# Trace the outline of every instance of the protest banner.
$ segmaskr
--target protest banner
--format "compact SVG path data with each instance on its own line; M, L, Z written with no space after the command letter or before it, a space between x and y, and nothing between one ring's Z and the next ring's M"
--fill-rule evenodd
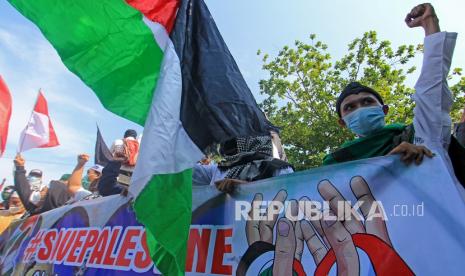
M289 271L294 275L336 275L337 270L365 275L460 275L465 267L461 259L465 256L465 206L441 157L425 160L421 166L406 166L394 157L383 157L352 162L286 175L241 186L231 195L221 194L212 186L198 186L193 188L193 210L186 264L186 275L288 275ZM118 195L77 203L17 222L0 236L1 275L115 275L151 275L158 273L150 257L145 239L145 229L137 222L129 199Z

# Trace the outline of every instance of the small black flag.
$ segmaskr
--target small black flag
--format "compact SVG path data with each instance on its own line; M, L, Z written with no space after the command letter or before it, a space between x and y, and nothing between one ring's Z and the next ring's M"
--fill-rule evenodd
M105 143L98 127L97 125L97 135L95 147L95 164L98 164L104 166L111 160L112 160L112 155L109 149Z

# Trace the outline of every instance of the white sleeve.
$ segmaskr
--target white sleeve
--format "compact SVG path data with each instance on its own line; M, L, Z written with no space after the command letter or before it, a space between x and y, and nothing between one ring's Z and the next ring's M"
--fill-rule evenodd
M196 164L193 169L193 185L199 186L204 185L210 185L214 186L216 181L223 179L226 173L226 171L223 172L219 170L218 166L216 164L212 164L206 165Z
M442 147L447 150L450 142L451 128L451 122L450 113L453 101L452 96L447 83L447 78L450 68L456 41L457 33L440 32L425 37L424 42L424 53L422 69L420 76L415 86L416 93L412 96L416 105L414 109L414 114L415 144L424 144L431 149Z
M192 177L193 185L195 186L210 185L210 183L213 177L213 169L208 165L195 164L193 168L193 173Z

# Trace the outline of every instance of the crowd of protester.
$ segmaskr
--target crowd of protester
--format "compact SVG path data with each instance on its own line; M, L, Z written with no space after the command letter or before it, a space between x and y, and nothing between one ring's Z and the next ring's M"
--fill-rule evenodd
M140 142L137 138L137 133L133 130L127 130L122 139L116 139L111 148L112 159L104 166L100 164L93 164L84 174L84 170L91 157L87 154L78 154L76 165L71 173L64 174L57 180L53 180L48 183L44 183L42 169L32 169L26 172L26 161L20 153L14 158L14 185L7 185L4 179L1 185L3 187L0 209L0 233L4 231L12 221L33 215L43 213L59 207L79 201L117 194L127 195L127 189L137 158Z
M337 116L341 127L347 127L358 137L354 140L345 142L339 149L327 154L321 164L326 165L379 156L399 154L403 162L420 164L425 157L433 157L432 151L439 152L449 165L448 169L457 176L459 189L463 190L459 183L464 183L463 170L457 170L459 166L464 166L465 158L465 118L454 127L454 135L451 136L452 125L449 114L452 103L451 93L447 85L447 77L451 63L456 37L454 33L440 32L438 20L432 5L423 4L414 8L406 17L406 24L410 27L422 26L425 32L424 58L421 74L415 88L414 100L416 104L413 125L395 124L385 125L385 116L390 111L380 94L373 89L358 82L349 83L335 102ZM71 173L63 175L60 179L44 183L42 170L32 168L27 174L26 161L20 154L15 157L14 185L5 186L1 195L3 199L0 216L0 233L15 219L45 212L78 201L119 194L127 196L131 176L137 161L140 143L134 130L127 130L122 138L115 141L111 147L112 159L105 164L94 164L84 173L84 169L89 161L89 154L78 154L77 163ZM260 136L246 137L239 137L226 141L217 147L220 161L214 161L210 155L206 156L195 165L193 173L193 185L209 185L217 187L221 192L232 193L240 185L267 178L293 173L293 166L288 161L279 137L279 131L275 127L268 133Z

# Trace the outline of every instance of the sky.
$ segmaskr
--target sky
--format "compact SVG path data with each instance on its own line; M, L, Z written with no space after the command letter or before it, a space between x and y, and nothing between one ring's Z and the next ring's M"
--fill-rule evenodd
M7 177L7 185L13 185L13 161L21 132L27 123L39 89L42 89L49 105L49 112L60 143L59 147L44 149L33 149L23 154L28 170L37 168L43 170L45 181L59 178L63 173L70 173L75 165L78 153L87 153L91 155L91 162L87 165L92 166L97 124L100 128L107 145L122 136L126 129L132 128L141 133L142 127L115 115L104 109L93 92L64 66L56 52L35 26L12 8L6 0L0 0L0 73L9 87L13 100L13 111L10 123L7 149L0 161L0 180ZM305 0L205 0L218 26L246 81L258 101L263 99L259 92L258 81L267 77L266 72L262 70L261 58L256 54L258 49L274 57L284 45L292 45L295 40L309 41L309 34L316 34L318 39L326 43L333 58L338 59L346 53L348 42L370 30L376 30L380 39L390 40L393 46L422 43L424 34L421 29L409 29L404 22L405 15L419 2L408 0L329 0L325 1ZM465 67L465 24L463 20L463 12L465 5L464 0L437 0L431 1L440 20L441 30L459 32L452 67ZM406 81L413 86L417 75L414 75ZM419 56L414 62L420 67L421 61Z

